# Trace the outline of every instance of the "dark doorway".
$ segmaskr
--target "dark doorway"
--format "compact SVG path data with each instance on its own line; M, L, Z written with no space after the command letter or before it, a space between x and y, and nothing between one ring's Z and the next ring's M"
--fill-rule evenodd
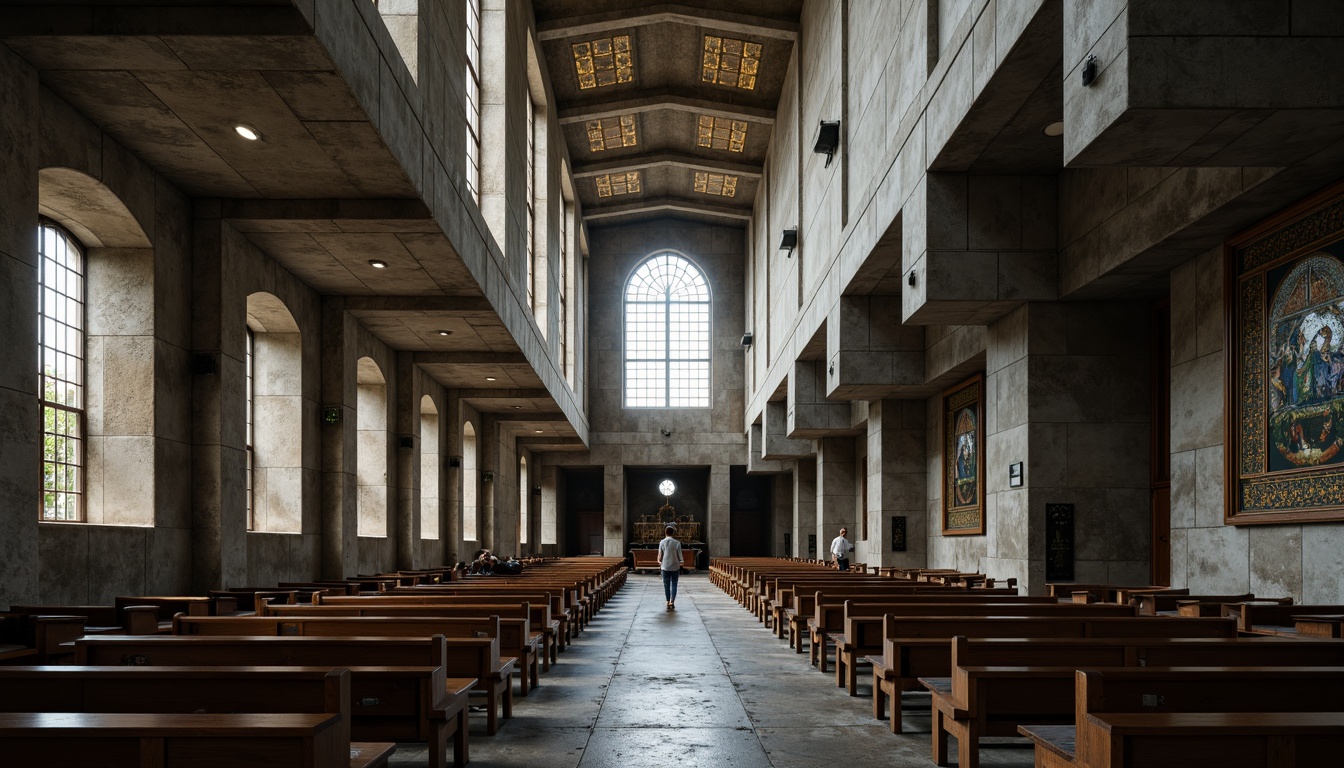
M562 469L564 490L565 518L570 522L565 527L565 552L570 555L604 554L604 521L603 516L604 502L603 473L601 469Z
M1151 472L1151 583L1155 585L1167 585L1171 584L1170 511L1170 388L1171 366L1170 331L1170 307L1168 301L1164 300L1154 305L1151 325L1152 375L1152 402L1150 462Z
M626 528L626 548L655 546L664 534L662 522L671 518L679 522L683 546L699 550L698 562L703 566L708 564L708 531L709 467L625 467ZM658 489L663 480L671 480L676 485L672 495L667 501ZM664 513L661 509L666 502L674 508Z
M734 465L730 469L730 555L737 557L770 556L773 536L773 476L761 475L746 475L746 466Z

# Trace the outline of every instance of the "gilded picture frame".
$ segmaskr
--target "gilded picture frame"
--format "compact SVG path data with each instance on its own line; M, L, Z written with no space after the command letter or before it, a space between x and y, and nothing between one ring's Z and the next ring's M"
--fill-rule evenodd
M1336 185L1227 242L1225 249L1225 522L1234 525L1300 523L1344 520L1344 185Z
M983 535L985 531L985 497L984 468L985 448L984 432L985 398L984 375L978 374L942 393L943 440L942 503L942 532L943 536L964 535Z

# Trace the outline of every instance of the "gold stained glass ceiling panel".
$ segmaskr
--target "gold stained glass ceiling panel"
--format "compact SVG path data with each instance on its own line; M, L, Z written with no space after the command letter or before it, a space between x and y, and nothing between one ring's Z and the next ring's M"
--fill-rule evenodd
M754 90L758 73L762 48L761 44L747 42L743 40L706 35L704 41L702 60L702 82L750 90Z
M698 193L721 196L730 198L735 197L739 176L708 172L695 172L694 177L694 191Z
M638 170L630 172L613 173L596 176L595 180L598 196L602 198L623 195L641 193L641 174Z
M572 51L580 89L585 90L633 81L633 64L630 35L620 35L572 44Z
M724 150L739 153L743 152L747 128L747 122L725 118L703 115L699 117L697 133L697 146L704 148Z
M585 128L590 144L590 151L596 152L625 147L635 147L638 142L635 115L631 114L593 120L585 122Z

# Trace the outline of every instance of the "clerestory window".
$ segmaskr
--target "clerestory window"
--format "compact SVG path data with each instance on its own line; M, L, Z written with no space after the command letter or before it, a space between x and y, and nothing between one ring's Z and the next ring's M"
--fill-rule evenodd
M85 518L83 505L86 425L86 279L84 254L79 244L61 227L43 219L38 231L39 257L39 402L42 414L43 474L41 519L47 521L81 521Z

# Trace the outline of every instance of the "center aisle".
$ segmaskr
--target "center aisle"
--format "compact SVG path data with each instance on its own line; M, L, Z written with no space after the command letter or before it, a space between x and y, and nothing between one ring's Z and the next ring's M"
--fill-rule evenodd
M643 768L721 766L740 768L931 767L927 711L906 713L906 725L918 732L892 735L884 721L873 720L866 684L860 697L851 697L833 685L833 675L823 675L780 641L701 573L681 577L676 611L666 610L660 577L631 574L625 587L615 595L527 698L515 697L514 714L493 738L473 727L470 750L472 768ZM982 763L1030 768L1033 754L1027 749L983 750ZM424 749L406 743L392 759L393 766L425 766Z

